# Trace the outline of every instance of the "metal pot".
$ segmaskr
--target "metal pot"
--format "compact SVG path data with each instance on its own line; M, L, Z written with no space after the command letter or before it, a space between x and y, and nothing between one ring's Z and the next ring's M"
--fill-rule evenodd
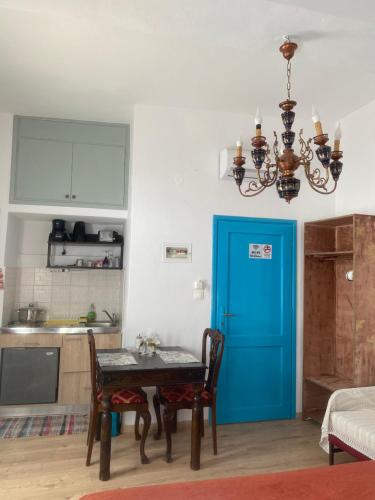
M39 323L43 322L44 318L44 314L45 310L41 308L37 307L34 307L34 305L30 303L28 307L21 308L17 310L18 316L18 321L21 323Z

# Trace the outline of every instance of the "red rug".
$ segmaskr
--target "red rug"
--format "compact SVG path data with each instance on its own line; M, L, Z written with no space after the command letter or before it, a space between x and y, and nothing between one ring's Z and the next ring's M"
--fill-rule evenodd
M86 500L203 500L375 500L375 462L369 461L335 466L253 476L160 485L114 490L86 495L82 498Z
M88 427L88 415L72 414L70 415L60 415L40 416L26 417L0 418L0 439L28 437L38 436L67 435L86 432Z

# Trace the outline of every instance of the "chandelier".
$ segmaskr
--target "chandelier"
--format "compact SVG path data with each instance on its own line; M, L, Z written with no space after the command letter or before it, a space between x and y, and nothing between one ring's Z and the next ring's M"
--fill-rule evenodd
M305 141L302 128L299 133L298 138L300 146L299 157L294 152L293 145L295 138L295 134L292 130L295 114L293 109L298 103L290 98L291 84L291 61L298 46L286 36L284 41L279 50L287 61L287 99L278 105L282 110L281 116L285 130L281 135L284 147L280 154L278 138L274 130L273 154L274 158L272 162L269 144L262 134L262 119L258 108L255 119L256 131L255 136L251 140L252 148L251 153L257 176L249 182L246 188L242 188L245 172L246 157L242 156L242 141L237 141L236 155L233 159L233 176L242 196L247 197L253 197L275 184L279 197L289 202L298 195L300 187L300 181L294 174L301 165L310 186L315 191L322 194L330 194L335 191L342 169L340 145L341 133L340 124L337 122L334 137L334 147L333 151L327 143L329 139L327 134L323 132L322 126L318 112L313 106L312 118L315 128L316 136ZM312 141L317 147L314 152L322 167L311 167L311 163L314 157L314 153L311 146Z

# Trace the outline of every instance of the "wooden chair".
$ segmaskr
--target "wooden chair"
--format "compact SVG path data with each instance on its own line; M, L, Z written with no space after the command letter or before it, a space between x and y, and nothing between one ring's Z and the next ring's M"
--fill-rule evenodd
M163 418L167 444L167 462L171 462L171 433L177 431L177 411L181 409L192 409L194 397L194 393L191 383L186 385L170 386L158 386L155 394L153 400L157 421L157 431L154 436L155 439L160 439L162 430L162 426L160 409L160 405L164 406ZM200 402L201 406L201 431L203 437L204 435L203 407L208 407L212 409L211 417L213 444L214 455L217 454L216 410L216 389L218 377L224 349L224 336L220 331L207 328L203 333L202 346L202 363L206 364L207 341L210 340L209 355L209 362L206 380L201 396Z
M140 441L140 455L142 464L146 464L150 462L145 453L145 443L150 425L151 421L151 417L148 406L147 395L142 389L138 388L120 390L111 395L111 411L119 413L130 411L136 411L138 421L140 415L143 419L144 424L143 426L142 435L140 435L137 426L135 430L135 439ZM95 435L97 440L100 440L100 419L103 411L102 404L102 372L98 361L95 344L95 339L92 330L87 331L90 353L91 377L92 391L90 413L87 441L88 448L87 453L86 466L90 465L93 446Z

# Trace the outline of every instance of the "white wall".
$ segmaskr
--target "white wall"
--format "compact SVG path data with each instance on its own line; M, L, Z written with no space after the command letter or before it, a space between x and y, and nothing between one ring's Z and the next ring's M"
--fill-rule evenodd
M338 215L353 213L375 214L375 169L372 158L374 146L375 130L375 100L349 115L342 120L343 137L342 141L343 157L343 168L336 194L336 210Z
M274 188L252 199L243 199L231 182L218 180L218 153L223 147L233 146L237 137L249 138L253 131L249 115L146 106L135 107L134 122L133 162L131 185L132 190L129 263L126 313L126 345L132 345L137 333L149 329L156 330L164 343L184 345L199 354L202 331L210 324L211 297L209 288L203 301L193 301L192 284L196 279L204 279L211 288L212 226L212 216L216 214L295 219L299 220L298 231L298 346L297 363L298 409L300 409L301 376L302 296L302 221L333 216L335 207L334 197L317 195L302 181L300 196L289 205L279 198ZM192 242L193 259L191 264L167 264L161 262L161 245L162 241L173 242ZM264 118L264 133L272 139L272 127L281 130L281 119ZM309 123L306 132L314 133Z

